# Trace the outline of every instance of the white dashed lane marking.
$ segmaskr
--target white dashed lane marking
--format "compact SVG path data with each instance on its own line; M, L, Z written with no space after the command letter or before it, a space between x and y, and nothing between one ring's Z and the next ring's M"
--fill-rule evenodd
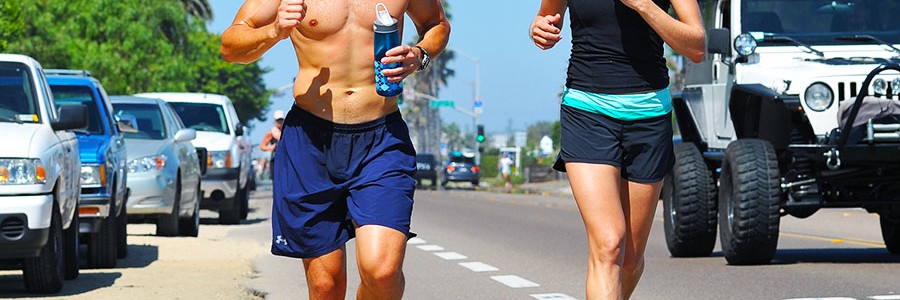
M416 237L414 238L412 238L407 241L407 244L414 245L418 245L425 244L426 242L426 241L420 238Z
M456 252L438 252L433 254L437 255L436 256L440 257L445 260L459 260L468 258L466 256Z
M786 300L856 300L855 298L841 297L811 297L809 298L799 298L783 299Z
M499 269L493 266L480 262L464 262L458 264L474 272L485 272L498 271Z
M572 297L565 294L559 293L550 293L546 294L535 294L529 295L532 297L539 300L577 300L577 298Z
M501 283L511 288L522 288L539 287L540 285L515 275L502 275L500 276L491 276L492 279Z
M900 300L900 295L881 295L879 296L873 296L869 297L870 299L879 300Z
M430 251L428 252L435 251L443 251L444 249L443 247L436 245L421 245L416 247L424 251Z

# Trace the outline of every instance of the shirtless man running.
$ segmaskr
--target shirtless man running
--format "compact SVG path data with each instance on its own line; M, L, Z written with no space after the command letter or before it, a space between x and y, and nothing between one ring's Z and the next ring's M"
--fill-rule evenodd
M247 63L255 61L280 40L291 38L300 68L294 84L295 105L287 115L275 159L276 180L273 184L273 254L303 259L311 299L344 299L346 291L346 264L344 244L353 237L357 237L356 256L362 282L357 293L357 299L401 299L405 283L402 271L407 239L415 235L409 231L414 188L415 154L406 125L399 113L396 97L381 97L375 91L373 29L376 4L382 1L403 30L403 13L408 14L421 38L416 46L403 45L388 51L382 64L401 63L401 67L382 71L392 82L402 81L446 48L450 27L439 0L246 0L231 25L223 34L221 52L226 61Z

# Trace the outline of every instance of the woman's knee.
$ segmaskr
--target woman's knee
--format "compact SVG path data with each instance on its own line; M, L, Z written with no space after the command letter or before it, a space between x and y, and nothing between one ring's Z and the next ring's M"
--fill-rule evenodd
M607 234L601 235L596 238L592 238L590 242L591 246L590 253L591 260L602 263L614 263L619 262L623 254L625 237L624 234L614 234Z

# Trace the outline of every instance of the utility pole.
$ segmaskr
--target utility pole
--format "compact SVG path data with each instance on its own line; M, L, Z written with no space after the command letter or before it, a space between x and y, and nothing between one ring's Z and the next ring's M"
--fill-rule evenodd
M455 48L452 50L463 57L474 62L475 68L475 73L473 106L473 110L470 116L472 116L474 124L473 128L477 129L480 124L480 115L482 112L482 101L480 95L480 87L481 83L480 76L480 58L470 55L465 52ZM478 140L474 141L475 162L480 165L481 152L479 151L480 147Z

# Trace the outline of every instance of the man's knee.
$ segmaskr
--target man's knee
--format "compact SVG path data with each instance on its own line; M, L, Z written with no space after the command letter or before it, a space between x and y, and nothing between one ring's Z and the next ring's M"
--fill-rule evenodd
M402 267L398 265L387 264L383 263L374 262L370 263L361 263L359 272L362 280L369 286L377 287L378 286L390 286L395 284L403 278Z
M310 295L314 295L313 299L333 299L344 294L346 284L343 279L339 278L324 276L318 276L308 281L310 291Z

